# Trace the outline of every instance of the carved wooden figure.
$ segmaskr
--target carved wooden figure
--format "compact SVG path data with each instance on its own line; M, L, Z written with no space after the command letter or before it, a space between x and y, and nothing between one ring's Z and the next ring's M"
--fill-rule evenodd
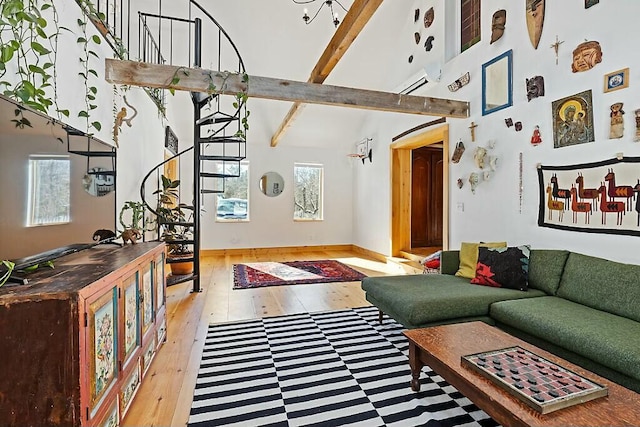
M506 10L502 9L497 11L493 14L492 21L492 29L490 43L491 44L501 38L504 33L506 21Z
M544 96L545 92L544 83L544 78L541 76L535 76L530 79L526 79L527 96L528 102L537 97Z
M610 106L610 130L609 139L615 139L622 138L624 133L624 123L623 116L625 113L622 108L623 108L623 102L617 102Z

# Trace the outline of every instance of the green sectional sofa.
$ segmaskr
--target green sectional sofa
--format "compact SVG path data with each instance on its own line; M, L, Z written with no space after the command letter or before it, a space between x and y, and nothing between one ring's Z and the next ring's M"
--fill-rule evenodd
M446 251L442 253L440 274L369 277L361 281L367 300L407 328L417 328L478 320L494 325L512 334L635 391L640 393L640 265L630 265L562 250L531 250L529 262L529 290L524 291L475 285L468 279L454 276L459 264L459 251Z

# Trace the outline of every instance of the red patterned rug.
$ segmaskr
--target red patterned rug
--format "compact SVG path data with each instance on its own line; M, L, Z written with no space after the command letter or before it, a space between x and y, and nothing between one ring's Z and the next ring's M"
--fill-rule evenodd
M314 261L297 261L280 263L276 262L265 262L241 264L234 264L233 268L234 280L234 289L242 289L258 287L299 284L358 281L367 276L358 271L338 261L332 260L318 260Z

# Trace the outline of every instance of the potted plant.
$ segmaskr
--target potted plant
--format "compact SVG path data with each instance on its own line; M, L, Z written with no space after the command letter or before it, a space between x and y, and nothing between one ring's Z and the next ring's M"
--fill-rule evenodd
M131 243L135 243L138 239L142 238L145 231L149 231L153 230L145 227L145 209L143 203L135 201L126 201L121 209L119 216L119 221L123 229L120 235L123 239L125 245L128 239Z
M193 213L193 207L179 202L179 195L178 188L180 184L180 180L173 180L163 175L161 176L162 188L153 193L158 195L157 220L159 231L159 239L167 243L167 259L170 260L169 265L171 269L172 275L181 275L193 273L193 251L192 247L193 231L191 222ZM175 262L180 259L184 259L184 262Z

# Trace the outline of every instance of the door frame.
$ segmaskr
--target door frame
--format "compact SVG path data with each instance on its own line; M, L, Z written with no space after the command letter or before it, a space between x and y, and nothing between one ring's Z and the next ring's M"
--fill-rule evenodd
M449 236L449 162L448 158L449 148L449 126L444 125L398 141L390 145L391 179L391 256L399 256L401 251L409 252L411 248L411 189L412 183L411 176L411 154L413 149L435 144L442 143L443 161L443 195L442 244L443 250L448 250Z

